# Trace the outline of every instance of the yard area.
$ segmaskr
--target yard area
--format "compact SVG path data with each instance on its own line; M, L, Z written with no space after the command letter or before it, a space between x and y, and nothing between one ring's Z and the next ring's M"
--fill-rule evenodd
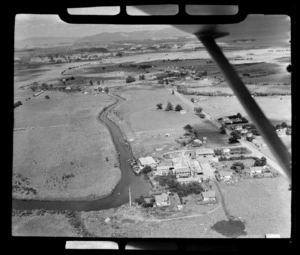
M13 196L17 198L28 199L64 200L93 199L109 194L114 188L120 179L121 175L116 156L116 152L108 131L97 119L100 111L106 106L112 103L113 99L101 94L96 97L91 95L84 95L80 93L70 93L47 92L26 102L15 110L15 128L26 128L14 131L13 172ZM50 100L45 100L44 94L50 95Z

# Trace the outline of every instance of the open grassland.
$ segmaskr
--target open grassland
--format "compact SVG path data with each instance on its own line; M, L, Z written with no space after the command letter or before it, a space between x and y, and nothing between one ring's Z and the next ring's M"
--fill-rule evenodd
M79 237L81 236L71 224L66 216L62 214L54 214L46 213L42 215L38 215L35 213L29 215L23 216L12 216L12 236L41 236L56 237L54 236L63 237Z
M116 152L108 130L98 121L98 115L104 106L110 105L113 101L109 96L103 94L96 96L73 93L46 92L24 103L14 110L15 128L26 128L22 130L14 130L13 173L13 196L17 198L34 199L61 200L94 199L109 194L114 188L120 179L121 175L116 157ZM44 98L45 94L50 96L49 101Z
M227 219L220 205L193 205L199 209L196 212L184 207L183 211L178 211L170 214L169 208L151 208L143 209L134 207L130 208L127 204L116 209L104 210L105 211L83 212L81 213L81 217L87 230L94 236L101 237L112 237L147 238L155 237L158 238L213 238L224 237L209 228L217 221ZM103 221L107 218L112 219L108 224Z
M289 187L287 177L279 176L275 178L252 179L244 180L233 185L229 185L222 183L220 183L227 207L231 215L242 218L246 223L246 228L245 230L249 236L258 236L262 234L277 233L281 235L281 237L289 238L291 229L291 191L288 190Z
M170 88L160 88L160 89L152 87L147 88L143 87L138 87L130 89L124 89L121 96L126 97L126 101L116 108L111 117L116 121L121 128L125 136L131 143L135 155L139 156L144 154L153 152L155 148L158 148L167 145L171 147L179 147L179 144L175 142L175 139L181 137L185 132L183 127L188 124L195 126L202 131L202 135L207 137L208 142L212 142L214 146L227 144L227 138L223 135L219 134L219 132L210 122L195 115L192 108L180 100L179 98L172 94ZM175 107L179 103L187 113L181 114L175 111L164 111L168 101ZM163 109L159 110L156 109L156 104L161 103L163 104ZM166 134L170 134L167 138Z
M193 98L200 101L195 104L197 106L202 106L203 110L216 119L222 117L235 114L239 112L243 115L247 117L247 114L243 107L239 101L236 96L230 97L226 97L218 96L214 97L192 96L186 96L188 99ZM274 125L280 123L285 122L290 125L291 121L291 117L292 113L291 106L291 96L273 96L271 97L255 97L256 101L266 115Z

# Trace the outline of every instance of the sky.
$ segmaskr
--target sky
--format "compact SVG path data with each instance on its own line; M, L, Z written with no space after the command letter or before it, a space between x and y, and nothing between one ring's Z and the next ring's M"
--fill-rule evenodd
M58 37L81 37L93 35L105 32L128 32L135 31L156 30L171 27L168 25L112 25L104 24L106 25L98 24L69 24L61 20L58 15L49 15L27 14L19 14L16 16L15 31L15 40L22 40L31 37L51 36ZM234 33L249 33L250 30L255 30L263 34L275 34L281 29L280 33L288 33L290 29L288 26L289 22L288 17L282 19L282 17L260 16L251 15L243 22L243 26L236 25L237 31L230 30ZM68 10L70 14L84 14L88 13L93 14L114 14L118 13L118 9L107 7L106 9L93 7L91 8L77 9L77 13L70 9ZM132 13L137 13L142 14L144 13L134 8L132 8ZM172 8L171 13L176 13L176 9Z
M47 36L64 37L80 37L98 34L102 32L126 32L148 30L156 30L166 28L171 26L167 25L118 25L84 24L69 24L61 20L58 15L49 15L27 14L17 14L15 20L15 39L20 40L31 37ZM94 7L92 8L77 9L77 11L71 9L67 11L71 14L88 14L86 13L95 14L112 14L116 13L116 9L111 7L101 8ZM131 8L131 11L136 14L145 14L145 13L134 8Z

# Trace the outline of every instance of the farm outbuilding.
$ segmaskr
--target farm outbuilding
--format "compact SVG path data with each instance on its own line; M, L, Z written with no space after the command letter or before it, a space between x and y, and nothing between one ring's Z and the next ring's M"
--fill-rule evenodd
M216 197L215 191L211 190L203 192L201 194L203 198L203 201L213 201L217 198Z
M156 167L156 165L157 165L155 160L152 157L148 156L147 157L143 157L139 158L139 161L142 166L143 167L148 166L152 167Z
M169 195L165 193L160 194L162 195L156 195L155 198L155 202L156 206L160 207L165 206L169 206L170 204L170 202Z
M213 156L214 154L214 150L209 148L200 148L202 149L197 149L196 151L196 155L199 156Z

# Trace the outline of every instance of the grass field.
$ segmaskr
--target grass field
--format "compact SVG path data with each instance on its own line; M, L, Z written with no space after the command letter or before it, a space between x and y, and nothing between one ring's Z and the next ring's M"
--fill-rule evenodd
M46 100L43 94L26 102L22 106L15 109L15 128L25 128L25 130L14 131L13 173L14 173L13 183L15 187L13 195L20 198L60 200L67 199L94 199L109 194L120 179L121 173L117 165L116 152L107 129L97 121L97 117L102 108L110 104L114 101L106 95L84 95L80 93L71 93L47 92L51 100Z
M128 99L116 109L112 117L120 126L128 140L133 139L132 146L134 154L137 156L153 152L155 148L161 147L164 145L168 145L171 147L176 147L180 145L174 141L175 139L181 137L185 132L183 127L188 124L197 126L202 131L202 135L207 137L212 146L221 146L227 143L227 138L219 133L219 132L209 121L200 118L196 116L191 108L180 100L179 98L171 94L171 90L167 88L156 89L152 88L138 87L140 88L124 89L121 94ZM175 111L164 111L167 102L171 102L175 108L176 104L180 104L186 112L185 115ZM163 110L156 110L156 104L161 103L163 104ZM167 133L171 136L166 137Z
M241 104L236 97L213 97L191 96L185 96L188 98L200 99L206 98L207 100L200 101L196 104L202 107L204 111L211 115L215 119L226 116L235 114L239 112L243 115L247 117L247 114ZM271 97L255 97L256 101L266 115L274 125L282 122L291 123L292 110L291 112L291 96L273 96Z
M38 215L34 214L18 217L20 216L12 216L12 236L35 236L56 237L54 236L61 237L80 237L75 228L69 223L68 219L62 214L52 214L46 213L43 215Z
M291 229L291 191L288 191L289 186L286 178L282 176L279 176L275 178L269 178L250 180L244 180L233 185L228 185L220 182L220 185L224 195L226 204L228 209L233 216L240 217L246 221L246 231L248 235L253 236L262 235L270 233L277 233L281 235L281 237L289 238Z

